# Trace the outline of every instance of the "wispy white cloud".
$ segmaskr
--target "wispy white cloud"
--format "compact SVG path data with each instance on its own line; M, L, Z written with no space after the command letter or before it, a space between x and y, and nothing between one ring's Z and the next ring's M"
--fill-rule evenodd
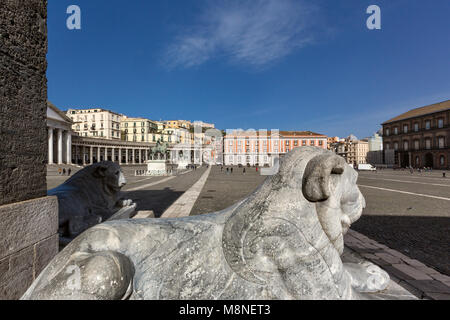
M224 57L233 63L242 63L257 67L262 67L288 55L297 49L311 42L313 38L308 30L312 23L311 14L316 9L298 0L252 0L236 1L232 0L218 3L208 6L200 16L198 22L193 26L184 26L189 32L181 32L174 41L170 44L165 53L165 63L169 68L180 67L187 68L200 65L217 57Z

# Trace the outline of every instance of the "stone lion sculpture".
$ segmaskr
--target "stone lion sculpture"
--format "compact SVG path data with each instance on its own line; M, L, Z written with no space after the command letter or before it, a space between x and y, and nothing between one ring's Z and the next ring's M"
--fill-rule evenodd
M24 295L22 299L357 299L364 298L363 288L369 287L371 291L384 289L388 280L380 269L367 271L367 265L353 265L348 271L340 257L344 248L343 236L351 224L360 217L365 201L356 184L357 174L342 158L329 151L311 147L301 147L293 150L282 159L278 173L269 177L246 199L220 212L174 219L134 219L106 222L89 229L73 241L53 259ZM364 286L363 282L370 282L371 286ZM354 280L351 272L357 276Z
M48 195L54 195L58 197L59 215L59 224L60 244L65 245L88 228L111 218L115 215L120 216L129 216L133 213L136 206L131 200L124 200L120 198L120 190L126 184L126 180L119 165L113 162L105 161L88 166L79 171L61 185L48 191Z

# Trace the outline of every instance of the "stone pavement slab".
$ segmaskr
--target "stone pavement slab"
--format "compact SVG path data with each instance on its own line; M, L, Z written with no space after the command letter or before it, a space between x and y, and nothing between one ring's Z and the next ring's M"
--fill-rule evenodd
M392 281L397 283L416 296L421 299L443 299L447 300L450 296L450 277L440 273L434 269L415 259L410 258L404 254L385 246L378 246L377 242L365 236L354 230L350 229L344 238L346 247L360 253L363 257L376 264L389 273ZM363 252L369 250L373 250L374 246L379 248L372 253Z

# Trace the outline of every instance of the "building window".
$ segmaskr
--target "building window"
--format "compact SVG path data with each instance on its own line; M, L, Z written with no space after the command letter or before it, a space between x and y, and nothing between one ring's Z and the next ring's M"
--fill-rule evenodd
M395 142L394 145L394 150L398 150L398 142Z
M420 160L419 156L416 156L415 159L415 163L417 167L420 165Z
M323 146L323 141L321 140L319 140L319 146Z
M427 138L425 141L425 145L426 149L431 149L431 139Z
M445 164L445 158L442 154L440 157L440 166L444 166Z
M404 141L404 142L403 146L405 151L407 151L409 146L409 142L408 141Z
M289 146L289 142L290 141L286 140L286 146Z
M445 141L444 137L440 137L439 136L438 141L439 148L444 148L445 146Z
M294 142L294 146L298 146L298 140L295 140Z
M302 140L302 145L305 146L306 146L306 140Z
M310 144L311 146L315 146L315 141L314 140L310 140Z
M414 131L417 132L419 131L419 125L420 124L416 123L414 125Z
M408 132L408 125L404 125L403 128L403 132L406 133Z
M386 143L386 150L389 150L390 148L390 144L388 143Z
M432 121L428 120L425 122L425 126L426 130L429 130L431 127L431 122Z
M420 147L419 142L419 140L415 140L414 143L414 148L417 150L419 150L419 145Z
M390 134L390 130L388 127L386 130L386 136L389 136Z
M438 119L438 128L443 128L444 124L444 120L441 118L442 119Z
M395 127L394 130L394 134L397 135L398 133L398 127Z

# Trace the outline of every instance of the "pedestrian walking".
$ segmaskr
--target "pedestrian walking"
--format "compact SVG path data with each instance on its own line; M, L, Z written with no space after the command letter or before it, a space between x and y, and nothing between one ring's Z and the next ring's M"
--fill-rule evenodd
M69 168L68 171L68 176L72 175L71 174L71 168Z
M62 171L62 169L60 168L58 168L58 174L61 175Z
M64 167L62 172L64 176L66 173L66 169Z
M227 166L226 171L228 175L229 172L229 168Z
M221 166L221 172L223 172L223 166Z
M246 171L245 166L243 169L243 173L245 176Z
M230 172L232 175L233 171L233 167L231 167Z

